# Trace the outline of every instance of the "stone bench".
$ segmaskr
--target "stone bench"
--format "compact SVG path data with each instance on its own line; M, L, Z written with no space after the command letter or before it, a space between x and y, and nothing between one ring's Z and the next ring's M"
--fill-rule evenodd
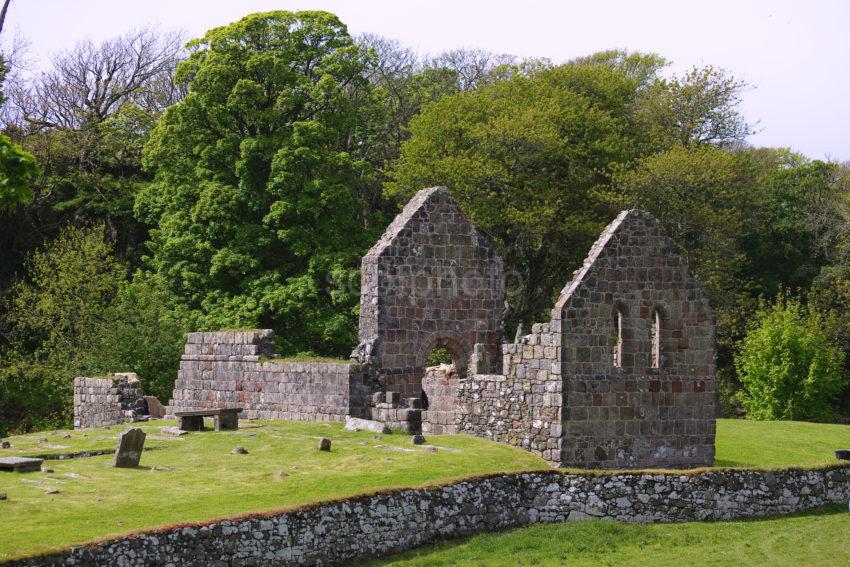
M218 409L184 411L178 411L174 412L174 416L178 419L179 425L179 429L187 431L203 431L204 427L204 417L214 417L214 429L217 431L238 429L238 413L242 412L244 408L220 408Z

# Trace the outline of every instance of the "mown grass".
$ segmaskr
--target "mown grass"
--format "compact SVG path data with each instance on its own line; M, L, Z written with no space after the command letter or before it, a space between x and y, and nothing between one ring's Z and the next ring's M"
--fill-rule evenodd
M530 566L553 567L557 566L642 565L678 567L683 565L718 566L760 565L769 566L829 566L850 564L850 517L845 506L830 506L817 511L786 517L744 521L667 524L628 524L599 520L532 526L501 533L480 535L418 548L411 552L363 564L363 566L486 566L499 567Z
M716 454L715 466L724 467L773 467L806 466L839 462L835 458L834 450L843 448L850 449L850 425L824 424L784 421L755 421L722 419L717 421Z
M373 433L345 431L340 424L273 421L240 423L239 432L202 432L176 438L161 434L158 427L174 423L165 421L141 425L149 433L146 445L157 449L145 452L138 469L112 469L111 455L45 462L53 473L0 473L0 490L10 498L0 503L0 559L141 529L183 522L201 521L230 515L281 508L387 488L436 483L463 476L516 470L549 469L540 458L519 449L466 436L428 436L429 443L437 447L436 453L412 444L409 436L396 434L375 439ZM808 466L835 462L833 450L850 446L850 426L723 420L718 421L717 466L754 467ZM113 449L123 426L97 430L46 432L9 438L13 448L0 450L0 457ZM321 436L333 439L333 450L326 454L315 449ZM230 455L235 446L246 447L248 455ZM59 489L59 494L46 494L51 489Z
M165 445L163 449L144 452L139 469L113 469L110 455L44 462L53 473L0 473L0 492L8 494L8 501L0 501L0 559L145 528L291 506L385 488L424 484L477 473L548 468L540 458L519 449L465 436L432 436L427 441L438 449L434 452L412 444L408 435L385 435L376 440L373 433L345 431L341 425L282 421L242 423L238 432L202 432L169 438L159 432L159 427L174 422L154 422L141 426L149 435L146 446ZM9 438L13 449L0 450L2 456L43 453L41 439L55 440L68 447L64 452L114 447L122 426L81 432L43 433ZM315 450L321 436L332 438L333 446L330 453ZM248 455L231 455L231 450L238 445L248 449ZM59 494L46 494L51 489L59 489Z

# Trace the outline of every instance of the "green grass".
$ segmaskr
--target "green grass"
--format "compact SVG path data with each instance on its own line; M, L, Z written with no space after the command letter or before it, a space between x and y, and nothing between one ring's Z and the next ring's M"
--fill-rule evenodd
M174 422L154 422L142 425L149 436L147 446L159 444L167 448L144 452L139 469L113 469L110 455L44 462L54 473L0 473L0 490L10 498L0 503L0 559L135 530L169 524L204 520L241 513L279 508L385 488L431 483L476 473L547 468L541 459L520 449L465 436L430 436L427 441L439 449L434 453L412 443L409 435L385 435L376 440L373 433L344 431L341 424L280 422L242 422L237 432L199 432L158 442L150 436L160 437L159 426ZM45 438L70 447L63 452L113 447L123 427L72 433L71 440L47 433L8 438L14 447L0 451L5 456L42 453L38 439ZM333 446L330 453L315 450L321 436L332 438ZM248 455L231 455L230 450L238 445L247 448ZM59 494L46 494L49 488L58 488Z
M494 567L547 566L650 565L654 567L692 565L749 565L779 566L783 565L830 566L850 564L850 517L845 506L831 506L814 512L778 518L743 521L667 524L628 524L599 520L532 526L501 533L481 535L418 548L412 552L365 564L373 566L474 566L485 565Z
M765 467L772 468L794 466L807 466L839 462L835 458L834 449L850 448L850 425L821 424L801 422L780 422L736 420L724 419L717 421L716 454L715 466L724 467Z
M146 447L157 447L144 453L138 469L112 469L111 455L46 462L52 473L0 473L0 490L10 498L0 503L0 559L141 529L183 522L201 521L235 514L281 508L386 488L436 483L463 476L484 473L549 468L540 458L519 449L466 436L428 436L428 442L439 448L435 453L411 444L410 436L394 434L375 439L373 433L345 431L340 424L273 421L241 422L239 431L193 433L178 438L160 434L159 427L174 422L158 422L141 425L148 433ZM746 467L808 466L835 462L833 450L850 446L850 426L798 423L719 420L717 442L717 466ZM12 449L0 449L2 457L112 449L123 426L106 429L38 433L10 438ZM321 435L333 439L333 449L329 454L314 450ZM250 452L246 455L230 455L234 446L243 446ZM46 494L52 488L60 489L58 494Z

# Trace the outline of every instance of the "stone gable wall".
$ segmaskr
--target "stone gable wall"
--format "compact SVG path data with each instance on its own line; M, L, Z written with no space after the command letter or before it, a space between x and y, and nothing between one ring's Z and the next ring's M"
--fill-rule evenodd
M346 415L370 418L369 397L373 389L367 382L366 374L356 364L340 363L294 362L274 360L274 333L270 330L239 332L189 333L170 405L170 412L225 407L244 407L240 417L247 419L288 419L310 421L344 421Z
M413 197L362 261L359 343L352 356L375 371L378 381L389 391L399 391L403 397L420 395L427 355L440 345L450 350L459 372L464 373L467 361L476 342L484 345L487 359L496 368L499 364L504 291L501 260L460 210L446 189L438 187L420 191Z
M559 326L563 337L564 421L561 465L596 468L681 467L712 465L714 458L715 416L715 323L710 305L657 219L640 210L623 211L596 242L584 264L561 294L552 315L552 326ZM655 309L661 310L661 367L652 368L652 323ZM622 367L615 367L613 356L618 310L622 313Z
M165 528L5 563L14 567L122 565L128 567L155 565L280 565L349 564L357 560L397 553L432 541L528 525L597 518L639 523L727 520L778 515L804 511L832 503L845 503L850 497L850 466L809 470L759 471L737 470L711 470L694 474L658 473L571 474L558 471L502 474L464 480L441 486L393 490L309 506L292 511L264 513L238 518Z
M76 377L74 383L74 429L81 429L111 426L133 422L145 414L142 391L137 375L133 373L117 373L109 376L97 378L85 377Z

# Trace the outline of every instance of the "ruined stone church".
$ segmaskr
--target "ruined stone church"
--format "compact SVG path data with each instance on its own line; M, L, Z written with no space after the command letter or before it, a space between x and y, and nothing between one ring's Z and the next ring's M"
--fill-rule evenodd
M506 300L501 258L462 212L445 187L418 191L363 259L359 340L349 363L297 362L274 357L273 331L189 333L170 407L171 411L243 406L242 418L343 421L348 417L375 419L411 432L472 434L536 452L554 466L605 468L688 467L711 465L714 460L715 416L715 321L709 302L657 219L641 210L625 210L604 230L580 268L565 285L546 323L539 323L516 342L505 342L502 320ZM445 347L453 358L453 366L425 368L428 355L437 347Z

